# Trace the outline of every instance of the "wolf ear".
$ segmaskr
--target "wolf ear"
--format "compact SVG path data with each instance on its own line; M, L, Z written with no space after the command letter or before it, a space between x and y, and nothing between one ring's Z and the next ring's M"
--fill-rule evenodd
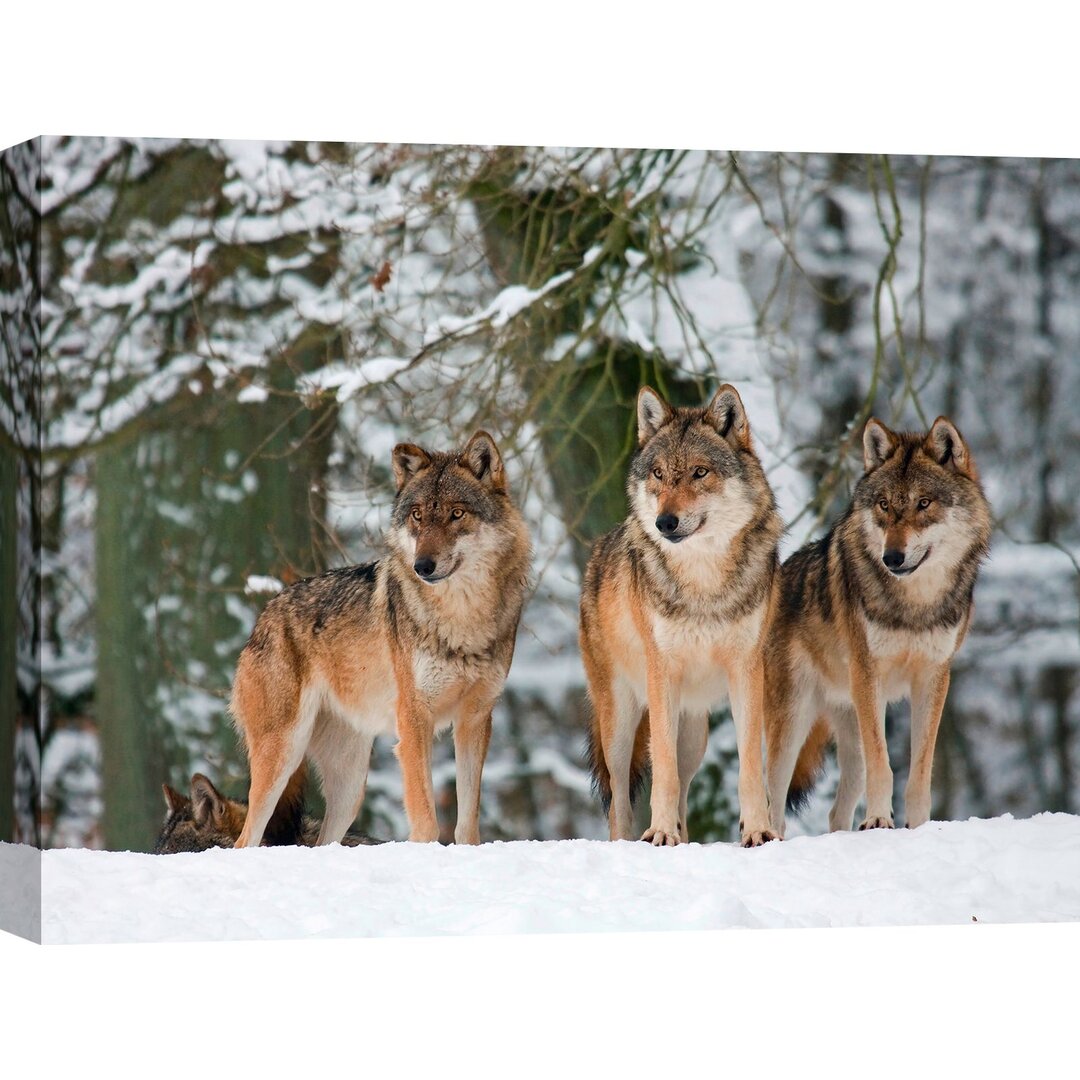
M938 464L946 468L952 468L965 475L974 477L975 473L974 465L967 446L959 432L949 419L940 415L935 421L924 441L924 447Z
M674 413L671 407L652 389L646 386L639 390L637 402L638 436L639 445L644 445L665 424L670 420Z
M729 384L723 384L717 391L706 410L705 419L714 426L721 436L737 447L746 449L750 448L751 442L749 422L740 396L734 387Z
M863 434L863 448L864 468L866 472L870 472L885 462L891 454L897 444L897 436L889 428L876 418L871 417L866 423Z
M191 783L191 797L193 816L197 825L205 825L211 818L216 822L220 822L225 816L225 800L209 779L202 774L197 773L192 776Z
M459 463L471 472L476 479L489 484L495 491L507 491L507 486L503 461L492 437L486 431L477 431L470 439L458 459Z
M430 454L425 450L411 443L403 443L395 446L392 453L392 464L398 492L419 472L430 464L432 459Z
M172 814L184 808L185 806L190 805L190 800L167 784L163 784L162 789L168 813Z

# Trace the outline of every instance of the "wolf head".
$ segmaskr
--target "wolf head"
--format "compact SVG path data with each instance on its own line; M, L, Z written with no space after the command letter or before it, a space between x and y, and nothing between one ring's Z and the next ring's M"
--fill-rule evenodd
M970 557L980 557L986 553L991 528L990 514L970 449L955 426L945 417L938 417L928 433L896 433L874 417L865 426L863 438L865 472L854 490L853 507L860 516L868 546L887 570L897 578L906 578L926 568L949 568Z
M773 508L773 497L753 448L748 420L740 395L730 384L724 384L704 408L673 408L648 386L641 389L638 396L638 450L631 464L627 489L631 508L647 535L667 545L687 544L688 549L709 541L722 544L728 541L764 507Z
M512 509L503 461L491 435L479 430L459 453L434 453L410 443L396 445L391 456L398 489L392 512L391 546L423 582L434 586L462 570L495 560L508 539L505 535L516 512Z
M224 797L206 776L197 773L191 777L190 797L181 794L167 784L162 784L167 811L163 827L153 850L155 854L203 851L215 847L232 847L242 830L247 812L246 803Z

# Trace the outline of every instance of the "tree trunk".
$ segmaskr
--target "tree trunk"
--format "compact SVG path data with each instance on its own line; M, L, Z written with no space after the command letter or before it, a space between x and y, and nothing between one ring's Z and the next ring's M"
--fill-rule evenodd
M588 324L596 282L593 270L584 270L565 293L552 293L552 303L535 305L528 314L528 330L507 346L529 400L529 413L537 428L554 496L571 539L575 561L583 570L594 540L626 517L625 482L627 466L636 446L636 396L641 385L652 385L677 404L698 404L704 388L680 376L659 352L648 353L628 342L592 333L590 355L550 359L551 348L560 335L579 334ZM467 189L481 223L489 265L502 285L521 284L536 288L557 274L580 267L588 250L599 245L618 258L632 240L629 223L613 214L602 198L577 189L523 188L516 183L517 151L505 150L493 156Z
M99 453L96 466L97 514L98 648L97 713L102 742L105 842L110 849L147 850L163 813L161 784L167 780L183 790L193 769L208 769L225 788L243 791L245 769L225 707L236 657L265 598L245 599L242 588L249 573L269 574L289 579L321 569L312 530L312 490L320 489L332 427L324 413L297 412L296 399L275 397L257 406L220 403L201 411L199 400L167 429L147 430Z

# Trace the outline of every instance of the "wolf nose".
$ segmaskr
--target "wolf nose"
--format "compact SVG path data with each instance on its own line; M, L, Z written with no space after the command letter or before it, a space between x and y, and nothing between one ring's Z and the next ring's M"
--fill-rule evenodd
M884 551L882 558L883 562L887 568L894 571L900 568L903 564L905 560L905 552L895 549L889 549Z
M679 523L678 517L673 514L667 513L659 516L656 520L655 525L659 532L664 535L669 535L673 533L677 530Z
M436 565L436 561L429 557L420 557L415 560L414 565L414 570L421 578L427 578L431 576L435 569Z

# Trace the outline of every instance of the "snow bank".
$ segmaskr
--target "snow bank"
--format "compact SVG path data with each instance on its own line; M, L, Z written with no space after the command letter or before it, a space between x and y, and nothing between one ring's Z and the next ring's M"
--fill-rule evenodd
M219 850L170 856L54 849L43 854L43 937L51 943L510 933L576 931L710 930L731 927L808 927L1080 920L1080 816L1045 813L1027 821L1005 818L929 824L915 831L848 833L798 838L752 850L721 844L655 849L640 843L587 841L492 843L475 848L388 844L373 848ZM0 869L16 849L0 844Z

